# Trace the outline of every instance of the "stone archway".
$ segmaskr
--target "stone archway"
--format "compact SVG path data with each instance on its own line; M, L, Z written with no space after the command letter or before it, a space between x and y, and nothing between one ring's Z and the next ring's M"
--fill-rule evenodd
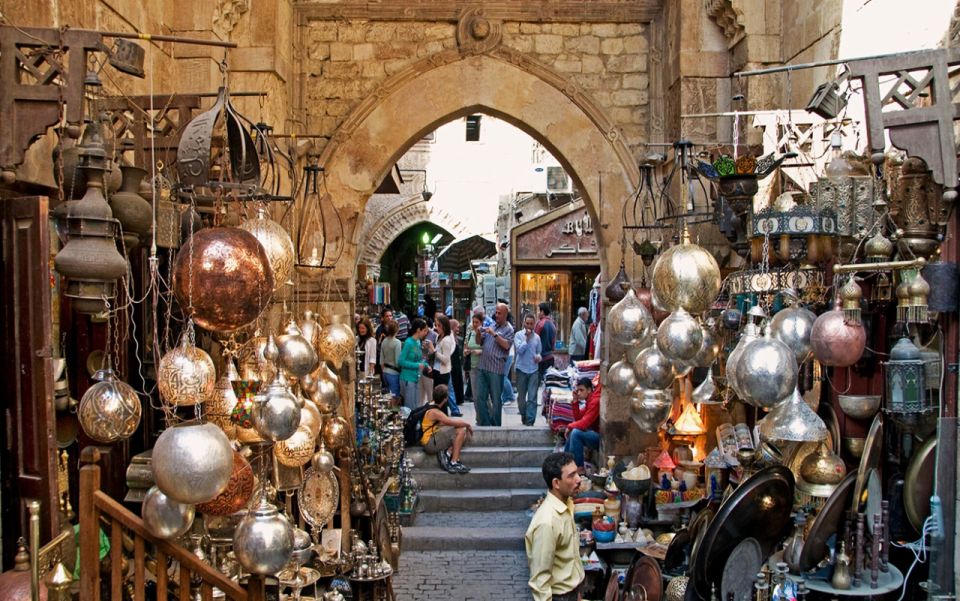
M465 55L454 49L434 54L397 73L355 109L333 137L320 158L327 174L327 188L351 225L350 260L341 260L336 269L337 276L350 278L360 250L363 207L385 175L413 143L443 123L472 113L485 112L511 123L544 144L562 164L574 180L595 223L601 224L597 231L602 270L607 273L615 272L620 260L620 207L639 179L639 171L619 131L608 116L575 83L513 49L496 45L479 53Z
M379 264L384 253L390 245L395 240L405 231L418 223L427 222L435 224L457 238L462 237L467 231L463 224L448 212L432 206L418 195L407 201L393 207L362 231L360 238L362 246L358 254L357 265L367 265L367 276L376 276L379 272Z

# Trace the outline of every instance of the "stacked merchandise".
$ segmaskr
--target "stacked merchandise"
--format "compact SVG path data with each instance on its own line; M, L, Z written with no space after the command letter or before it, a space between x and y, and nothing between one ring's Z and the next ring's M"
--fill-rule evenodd
M596 385L599 381L599 372L601 361L598 359L588 359L586 360L573 362L571 378L574 383L583 378L589 378Z
M571 383L571 374L575 371L572 367L562 370L550 367L545 374L542 403L543 407L543 414L554 432L562 432L574 419L572 407L574 393Z

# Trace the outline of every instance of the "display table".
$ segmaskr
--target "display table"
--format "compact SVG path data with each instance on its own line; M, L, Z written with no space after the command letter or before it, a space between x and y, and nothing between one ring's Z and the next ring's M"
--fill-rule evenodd
M869 575L869 571L865 572L859 587L852 586L848 589L842 590L834 588L829 581L816 579L804 579L807 588L814 591L834 596L855 597L866 598L884 595L889 592L897 590L902 586L904 581L902 573L892 564L888 564L888 573L880 572L878 578L878 584L877 588L871 588ZM800 577L791 574L787 576L796 582Z

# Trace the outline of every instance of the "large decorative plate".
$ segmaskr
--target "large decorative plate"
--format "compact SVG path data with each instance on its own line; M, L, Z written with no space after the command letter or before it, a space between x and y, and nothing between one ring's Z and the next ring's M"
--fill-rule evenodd
M691 561L692 569L691 583L697 595L704 599L709 598L712 584L720 586L723 568L729 555L740 542L750 536L756 538L765 556L769 555L775 546L787 533L793 524L790 517L793 503L795 482L792 472L781 464L761 469L738 487L719 507Z
M663 594L663 583L661 570L658 562L649 556L641 555L634 562L629 569L624 584L624 593L631 592L639 598L648 601L661 601Z
M841 450L840 447L841 440L839 424L836 412L830 403L825 402L820 404L817 410L818 415L822 418L830 434L832 444L831 448L835 454L839 454Z
M722 575L721 588L721 599L731 598L736 599L751 598L753 591L753 583L763 563L763 556L759 542L754 538L750 537L745 539L738 544L731 553L725 564Z
M914 529L919 533L922 529L923 523L930 512L929 500L933 492L936 460L937 436L936 433L927 439L914 453L911 457L905 473L904 490L904 504L907 517Z
M867 435L863 453L861 457L854 486L850 509L858 513L863 513L866 500L864 495L871 470L879 470L882 452L883 440L883 434L882 413L876 413Z
M844 515L850 504L850 499L856 478L856 472L851 472L842 480L815 517L803 545L799 561L801 571L806 571L811 569L827 556L828 552L826 542L838 530Z
M298 504L301 514L306 522L315 528L321 528L325 526L337 509L339 501L339 485L334 472L320 473L311 468L305 471L303 483L298 494Z

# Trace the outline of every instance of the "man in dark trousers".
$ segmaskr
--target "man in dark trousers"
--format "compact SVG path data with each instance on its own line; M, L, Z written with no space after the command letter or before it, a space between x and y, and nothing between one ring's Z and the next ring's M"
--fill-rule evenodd
M554 366L554 352L556 340L556 325L550 315L551 311L549 303L542 301L539 305L539 319L534 330L540 337L542 349L541 361L538 365L539 375L539 380L542 384L547 369Z

